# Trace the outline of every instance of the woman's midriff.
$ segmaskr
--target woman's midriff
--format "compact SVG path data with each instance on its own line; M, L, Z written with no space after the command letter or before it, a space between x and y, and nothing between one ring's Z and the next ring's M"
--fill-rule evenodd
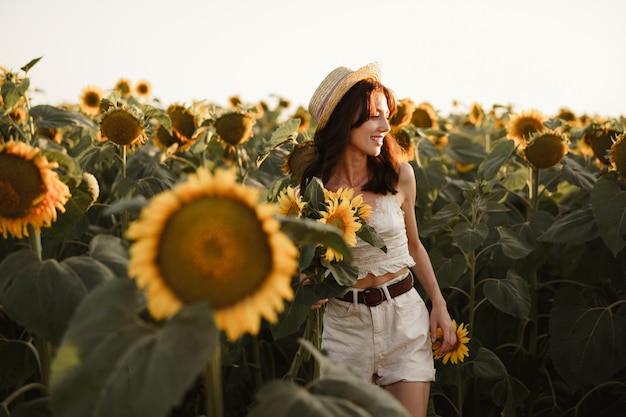
M385 274L380 276L376 276L369 274L362 279L358 280L353 286L353 288L363 289L371 287L375 287L380 286L393 279L397 277L406 275L408 273L408 269L406 267L397 272Z

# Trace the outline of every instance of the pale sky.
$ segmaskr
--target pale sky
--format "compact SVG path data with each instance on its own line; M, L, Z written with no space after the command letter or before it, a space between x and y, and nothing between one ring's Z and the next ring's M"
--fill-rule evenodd
M269 104L278 97L306 106L313 91L328 72L338 66L357 68L375 60L381 63L384 81L400 98L409 97L416 103L427 101L447 115L454 100L468 107L475 101L488 108L493 104L512 104L517 111L536 109L552 116L563 106L577 112L613 117L626 113L626 1L622 0L313 0L309 1L287 0L182 0L170 1L140 0L1 0L2 41L0 65L15 71L35 57L44 57L30 72L31 87L42 91L33 92L33 104L77 103L83 88L93 85L109 91L121 77L135 83L145 79L153 86L153 95L166 105L201 100L222 105L234 94L250 104L265 99Z

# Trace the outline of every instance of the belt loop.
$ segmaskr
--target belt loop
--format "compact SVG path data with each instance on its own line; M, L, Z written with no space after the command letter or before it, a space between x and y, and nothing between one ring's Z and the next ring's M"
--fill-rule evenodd
M357 309L358 307L358 293L359 291L355 289L351 289L352 293L352 300L353 308Z
M381 287L387 300L394 303L394 305L397 305L396 302L395 298L392 298L389 291L388 286L390 284L386 283L381 286Z

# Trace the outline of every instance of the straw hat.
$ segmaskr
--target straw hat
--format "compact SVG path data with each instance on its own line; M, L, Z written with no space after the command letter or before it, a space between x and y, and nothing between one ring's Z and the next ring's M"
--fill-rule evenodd
M358 82L364 79L371 78L377 81L381 81L381 74L380 65L376 62L367 65L355 71L345 67L338 67L329 74L325 78L315 91L310 101L308 110L312 117L316 119L318 123L317 129L324 127L338 103L348 90Z

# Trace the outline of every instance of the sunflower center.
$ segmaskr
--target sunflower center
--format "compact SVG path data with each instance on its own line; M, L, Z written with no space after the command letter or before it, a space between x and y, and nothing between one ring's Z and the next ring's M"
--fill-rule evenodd
M157 262L164 280L178 297L185 302L208 300L213 308L218 309L231 305L252 294L259 288L272 269L272 254L267 235L263 230L254 210L242 202L234 199L208 197L199 199L184 205L168 220L160 240Z
M40 174L39 169L34 162L15 155L5 154L0 154L0 194L2 197L0 200L0 216L7 218L18 218L25 215L45 197L45 192L46 188Z

